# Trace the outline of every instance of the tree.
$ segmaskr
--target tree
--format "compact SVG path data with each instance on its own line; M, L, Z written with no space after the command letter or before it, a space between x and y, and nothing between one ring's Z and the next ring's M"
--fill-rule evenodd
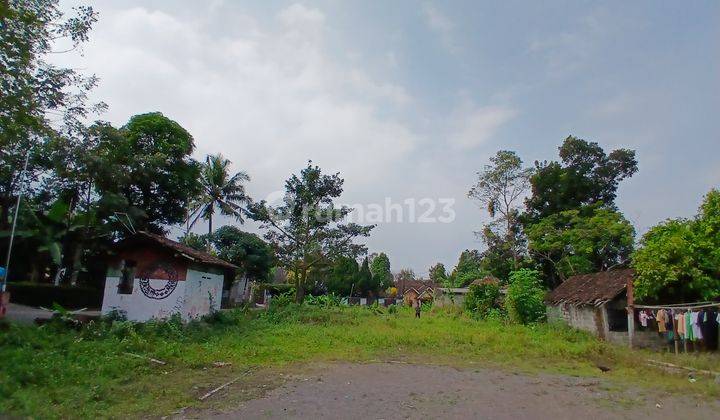
M181 125L158 112L133 116L126 125L122 127L116 136L109 127L101 135L114 137L108 140L114 143L109 158L118 165L119 171L112 180L107 180L98 187L105 192L113 192L126 197L129 206L142 210L144 220L138 221L140 227L161 233L164 225L178 224L186 219L186 210L189 199L196 196L200 190L199 177L199 164L190 157L194 149L194 139Z
M200 168L200 182L202 189L200 195L196 198L195 208L190 217L195 219L189 224L191 228L200 217L208 221L208 233L212 235L212 220L216 206L222 215L232 216L241 223L243 222L242 213L242 205L250 204L250 199L247 195L243 183L250 180L249 174L241 171L230 176L229 169L231 162L220 154L206 156L205 164Z
M308 271L324 261L343 256L356 257L367 252L367 248L363 245L354 243L355 238L368 236L375 225L363 226L353 223L341 223L352 210L348 207L336 207L332 200L342 195L344 181L338 174L324 175L319 167L310 162L298 175L293 175L286 181L284 203L276 207L268 206L265 201L251 205L250 214L253 219L260 222L263 229L267 230L265 237L272 245L280 262L297 276L296 301L303 302Z
M413 270L409 268L404 268L399 271L399 272L396 277L396 283L404 281L412 281L416 280L416 276Z
M712 190L706 196L697 216L691 220L679 219L668 220L652 228L645 234L640 242L640 247L632 254L632 266L636 271L635 284L635 297L639 300L678 301L711 300L720 296L720 191Z
M436 264L429 268L429 276L430 280L436 283L441 284L446 284L448 281L448 276L444 264L440 263L436 263Z
M71 49L79 49L88 39L89 31L98 18L96 12L89 6L74 7L74 15L68 16L61 12L57 0L4 1L0 7L0 66L2 70L0 102L0 230L6 230L9 224L10 210L19 189L19 177L26 155L31 154L26 176L28 188L37 186L41 173L46 170L44 163L45 142L61 133L70 134L83 128L81 121L90 114L105 109L105 104L88 104L87 96L97 83L97 78L93 76L84 76L75 69L60 67L47 61L47 56L64 52L52 49L65 41Z
M451 287L463 287L475 280L483 277L487 274L482 271L482 257L479 251L466 249L461 254L457 264L450 276L448 284Z
M478 172L478 180L469 192L468 196L478 201L482 206L486 208L491 218L499 218L498 223L487 225L484 231L495 229L500 233L494 234L497 238L502 237L507 244L506 248L511 251L515 269L520 258L523 248L518 241L516 229L519 225L517 221L519 213L518 207L521 198L526 192L530 185L529 181L532 173L531 169L522 167L522 161L514 151L498 151L496 155L490 158L491 164L486 166L482 172Z
M510 232L506 232L503 236L494 228L493 223L486 225L482 232L480 233L482 242L485 244L486 248L480 255L481 259L480 270L486 272L499 279L504 283L508 280L510 272L516 270L522 265L527 264L528 256L524 256L527 242L520 223L517 219L512 223Z
M359 267L357 261L353 258L345 256L340 256L333 262L332 267L325 281L325 287L328 293L334 294L340 296L349 296L354 292L358 292L358 285L356 284L358 279Z
M253 280L265 280L269 275L271 269L274 263L274 257L271 246L255 234L242 231L234 226L223 226L210 235L210 241L214 246L218 253L218 257L235 265L241 268L243 273Z
M538 271L526 269L522 269L511 273L510 282L505 299L505 306L511 321L522 324L528 324L542 320L545 316L545 308L544 299L546 291L542 288Z
M527 228L530 253L543 264L544 273L549 285L555 285L572 275L608 270L627 263L633 246L634 228L621 213L604 207L601 203L576 209L563 211L545 218Z
M602 202L606 207L613 208L619 182L632 176L638 169L634 150L618 149L608 154L596 143L568 136L559 148L560 162L536 162L535 172L530 179L533 194L526 200L529 221L537 221L545 217L556 213Z
M202 235L196 234L192 232L189 232L184 235L178 239L179 242L196 250L201 251L207 251L207 245L209 241L209 236L211 235L206 234Z
M370 270L373 278L378 282L380 290L386 290L393 286L393 275L392 277L390 262L388 256L383 252L374 257L370 265Z
M372 276L369 266L368 257L364 258L357 275L357 282L358 288L362 296L369 297L373 295L377 295L379 288L379 283Z

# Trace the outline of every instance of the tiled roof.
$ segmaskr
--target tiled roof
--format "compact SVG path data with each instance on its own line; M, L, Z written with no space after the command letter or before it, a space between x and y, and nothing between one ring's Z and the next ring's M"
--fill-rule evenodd
M238 267L228 262L218 258L208 253L196 250L190 247L162 236L144 231L136 232L138 233L127 240L131 242L138 241L149 241L170 249L178 253L181 257L198 262L230 269L237 269Z
M395 284L398 290L398 294L402 295L406 292L411 290L415 290L419 294L424 292L429 288L431 292L435 289L440 287L440 285L428 280L429 281L421 280L396 280Z
M634 274L634 270L630 269L619 269L602 272L573 276L569 278L548 294L545 300L547 304L556 305L562 303L567 303L573 305L599 305L611 300L618 296L625 291L628 281L632 281Z

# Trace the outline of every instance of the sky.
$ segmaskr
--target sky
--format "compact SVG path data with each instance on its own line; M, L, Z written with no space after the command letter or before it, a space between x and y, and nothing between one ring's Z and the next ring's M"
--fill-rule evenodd
M55 60L101 78L90 98L108 103L109 110L97 118L122 126L134 114L158 111L181 124L195 137L197 159L220 152L233 162L233 170L245 170L253 178L246 188L254 199L276 199L290 173L297 173L311 160L329 173L339 172L345 181L341 203L369 207L389 203L403 206L404 218L381 221L366 242L371 252L387 252L394 272L409 267L423 277L436 261L452 269L462 249L483 247L474 234L489 218L467 195L479 172L497 150L515 150L529 167L534 161L557 159L557 148L568 134L599 143L607 151L625 147L636 150L640 172L619 186L617 204L640 234L665 218L694 216L704 194L720 184L720 1L639 1L635 2L531 1L478 2L344 1L110 1L98 0L91 5L101 14L82 53L60 54ZM66 11L78 3L60 0ZM251 221L241 228L258 232Z

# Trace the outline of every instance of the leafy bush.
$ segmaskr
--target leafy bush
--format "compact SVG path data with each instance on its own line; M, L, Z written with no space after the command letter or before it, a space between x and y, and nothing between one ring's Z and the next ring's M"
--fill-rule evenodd
M304 303L311 306L324 306L326 307L347 305L347 299L338 297L334 294L326 294L328 295L310 296L306 296Z
M271 298L270 303L270 310L273 310L286 307L291 304L295 302L295 292L291 290L286 292L285 292Z
M511 320L516 323L525 324L541 321L545 318L545 308L544 301L545 291L541 285L538 271L527 269L521 269L510 274L510 283L505 301L505 306Z
M485 317L493 309L499 308L500 287L498 283L493 281L487 281L480 284L471 284L467 295L464 302L464 306L467 311L477 314L481 317Z

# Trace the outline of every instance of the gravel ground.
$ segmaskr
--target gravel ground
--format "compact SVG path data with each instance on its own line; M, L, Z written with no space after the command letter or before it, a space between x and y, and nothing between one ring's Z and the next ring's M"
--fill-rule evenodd
M398 419L437 418L530 419L609 419L624 418L681 419L685 420L720 418L720 402L699 400L631 389L621 389L601 379L579 378L557 375L526 375L487 369L458 369L450 367L398 363L348 364L314 365L301 373L289 376L283 384L228 411L204 411L185 413L184 417L228 419L233 418L253 419L284 418ZM227 391L237 393L246 391L235 388Z

